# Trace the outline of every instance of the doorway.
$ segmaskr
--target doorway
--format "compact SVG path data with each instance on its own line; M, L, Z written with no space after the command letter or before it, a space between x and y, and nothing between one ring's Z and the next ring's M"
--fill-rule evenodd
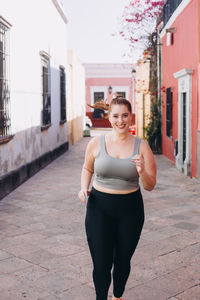
M175 157L176 163L176 167L182 172L186 175L191 175L191 145L192 141L191 124L191 117L192 95L192 79L193 69L189 69L185 68L173 74L176 79L178 79L178 154L175 150L176 155Z

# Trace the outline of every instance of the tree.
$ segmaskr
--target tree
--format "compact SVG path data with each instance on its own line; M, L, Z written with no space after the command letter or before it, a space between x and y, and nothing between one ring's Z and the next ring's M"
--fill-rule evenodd
M160 0L130 0L129 5L125 7L121 20L119 33L129 44L129 54L133 59L133 63L137 62L141 58L148 57L150 64L150 71L149 75L150 79L149 89L145 92L141 87L141 92L149 93L151 98L151 107L148 125L144 128L145 132L145 137L154 152L161 153L161 96L160 98L161 93L160 88L164 93L164 89L159 87L157 75L158 66L157 51L157 35L158 37L157 26L161 20L164 3L166 1Z
M130 54L133 58L134 63L139 59L146 48L148 49L149 37L155 30L158 20L161 16L164 4L164 0L130 0L129 5L125 6L123 14L121 20L120 19L119 33L124 39L128 41Z

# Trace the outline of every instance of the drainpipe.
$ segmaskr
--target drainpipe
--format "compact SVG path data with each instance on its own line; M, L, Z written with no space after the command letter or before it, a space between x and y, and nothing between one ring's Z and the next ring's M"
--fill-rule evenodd
M162 76L162 40L160 36L160 34L163 28L163 22L161 22L158 26L157 44L157 69L158 87L158 99L160 99L160 104L161 122L161 135L162 137L163 127L163 121L162 123L163 117L163 109L162 105L163 101L163 93L161 89L162 85L163 87ZM161 154L162 152L162 140L161 142Z

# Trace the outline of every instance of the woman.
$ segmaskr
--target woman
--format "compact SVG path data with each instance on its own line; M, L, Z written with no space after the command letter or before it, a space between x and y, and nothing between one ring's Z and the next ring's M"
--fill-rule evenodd
M85 203L88 195L87 209L85 222L87 238L94 266L93 273L93 277L96 293L96 300L107 300L108 291L111 281L111 269L113 265L113 300L122 299L122 295L130 272L130 262L139 240L144 221L144 214L143 201L138 181L139 177L144 189L151 191L156 183L156 166L153 154L150 148L146 142L129 134L132 117L131 103L123 98L116 98L111 101L109 109L109 120L112 126L112 131L105 135L95 137L89 141L86 151L85 160L82 171L81 178L81 189L79 193L80 200ZM94 172L95 176L91 193L89 187Z

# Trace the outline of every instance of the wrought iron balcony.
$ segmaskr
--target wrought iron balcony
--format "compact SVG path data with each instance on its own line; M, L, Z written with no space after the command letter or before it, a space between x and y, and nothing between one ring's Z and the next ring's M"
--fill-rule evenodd
M167 0L164 6L163 11L163 17L164 27L168 21L173 14L176 9L180 4L183 1L181 0Z

